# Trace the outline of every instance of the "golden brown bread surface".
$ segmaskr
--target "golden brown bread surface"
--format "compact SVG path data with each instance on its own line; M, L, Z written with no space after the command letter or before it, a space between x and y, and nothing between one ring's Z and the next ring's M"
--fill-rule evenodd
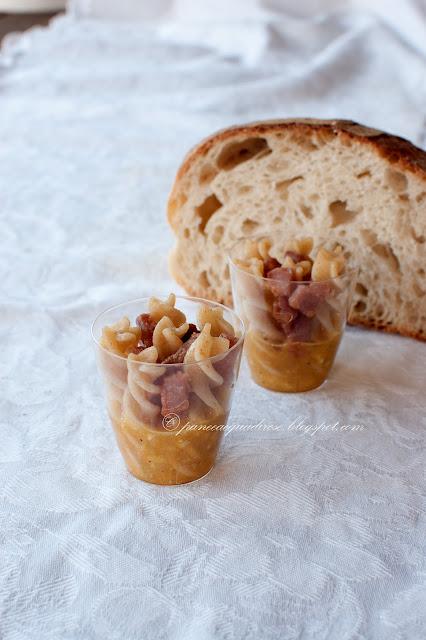
M352 323L386 330L426 340L426 153L404 139L348 121L299 119L255 123L226 129L209 137L189 152L178 171L168 204L168 218L178 241L170 257L170 267L175 278L189 293L230 303L231 299L226 253L238 237L256 234L271 234L281 242L291 236L312 235L316 244L331 240L341 242L361 268L350 317Z

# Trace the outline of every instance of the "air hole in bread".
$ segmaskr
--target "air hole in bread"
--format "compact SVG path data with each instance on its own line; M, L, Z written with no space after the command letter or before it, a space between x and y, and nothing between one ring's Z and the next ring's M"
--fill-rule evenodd
M360 313L366 310L366 305L365 301L361 300L360 300L355 304L354 309L355 311Z
M416 201L417 203L421 203L422 201L426 199L426 192L422 192L416 196Z
M238 194L243 195L252 191L253 189L253 187L249 185L242 185L238 190Z
M368 178L366 177L371 178L371 173L368 169L361 172L362 173L357 174L356 178L359 179Z
M350 222L356 216L358 212L349 210L347 207L347 201L337 200L329 204L329 210L332 221L331 227L335 227L339 225Z
M423 235L417 235L414 229L411 227L410 231L412 236L416 243L423 244L425 243L425 236Z
M378 242L378 239L376 233L368 229L361 229L360 233L363 240L366 245L370 247Z
M408 194L404 193L402 195L401 193L398 197L401 202L409 202L409 198Z
M384 314L384 310L383 306L379 304L376 308L376 312L377 316L382 317Z
M247 217L242 224L242 231L244 235L252 234L258 228L259 224L257 221L248 218Z
M199 176L199 181L200 185L208 184L215 178L218 173L218 170L212 164L209 163L202 165Z
M280 224L282 222L281 217L277 216L273 218L273 223L276 224Z
M223 237L224 231L224 226L222 225L218 225L213 231L211 238L212 238L212 242L215 244L219 244L221 241Z
M228 263L225 267L223 274L223 275L226 281L230 276L229 266Z
M287 199L288 195L289 188L292 184L296 182L301 181L305 178L302 178L304 177L299 175L289 179L277 182L275 185L275 188L280 194L281 199Z
M304 205L301 205L301 210L303 214L306 218L311 219L313 218L312 208L308 206Z
M388 168L385 173L385 179L387 183L394 191L399 192L404 192L407 187L407 177L402 173L393 169Z
M202 287L206 288L210 287L210 281L208 276L207 271L203 270L199 275L198 279L199 283Z
M272 152L271 151L265 138L253 137L237 142L233 142L226 145L220 153L216 161L217 167L222 170L228 171L233 169L240 164L262 154L262 156Z
M362 284L363 283L357 282L355 289L356 293L357 293L362 296L366 297L368 293L368 289Z
M200 206L196 207L196 213L200 219L199 228L202 233L205 233L205 228L208 222L212 216L216 211L222 207L222 204L215 194L211 194L213 195L208 196Z
M400 272L400 265L398 259L392 250L389 244L385 244L377 243L371 247L373 252L380 257L384 259L387 263L392 272Z
M188 239L190 236L190 230L188 228L184 228L184 230L183 234L186 239Z
M425 270L423 268L419 268L417 271L418 275L423 276L425 275Z
M317 202L319 199L319 195L317 193L313 193L309 198L310 201L313 202Z

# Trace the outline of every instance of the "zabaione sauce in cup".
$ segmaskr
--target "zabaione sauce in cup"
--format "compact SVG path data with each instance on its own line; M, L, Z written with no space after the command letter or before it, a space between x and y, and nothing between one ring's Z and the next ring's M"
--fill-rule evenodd
M155 484L172 485L194 481L207 474L214 465L231 406L232 394L238 374L244 337L243 324L235 313L222 305L198 298L170 296L165 301L152 297L132 301L109 309L98 316L92 326L99 368L104 381L108 411L120 450L129 471L138 478Z

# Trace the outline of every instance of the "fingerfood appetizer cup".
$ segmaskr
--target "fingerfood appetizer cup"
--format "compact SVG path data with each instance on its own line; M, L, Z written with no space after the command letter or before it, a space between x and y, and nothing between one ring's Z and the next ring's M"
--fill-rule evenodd
M246 327L245 351L253 379L263 387L280 392L298 392L310 390L319 386L326 380L334 361L343 334L355 284L356 269L349 268L343 250L340 246L313 248L312 238L290 239L285 247L275 247L273 238L263 237L241 239L232 248L229 258L234 304Z
M244 338L243 324L234 312L222 305L198 298L170 296L165 301L152 297L133 301L113 307L100 314L93 323L92 330L99 368L104 382L108 411L120 450L129 471L138 478L154 484L173 485L194 481L207 474L214 465L230 409L233 390L238 374Z

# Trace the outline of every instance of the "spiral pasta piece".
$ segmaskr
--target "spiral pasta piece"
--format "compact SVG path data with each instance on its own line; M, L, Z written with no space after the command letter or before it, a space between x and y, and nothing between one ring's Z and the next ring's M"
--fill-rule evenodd
M111 352L121 356L126 356L133 351L137 345L141 335L141 331L139 327L131 325L129 318L125 316L121 320L114 324L106 326L102 329L102 335L100 341L101 346Z
M152 346L143 350L138 354L129 354L127 361L128 371L128 387L124 395L123 402L123 412L125 419L131 423L136 429L143 429L145 423L153 423L160 413L160 399L161 388L156 384L156 380L162 376L165 371L165 367L157 366L151 366L158 361L158 353L156 347Z
M234 261L236 266L251 274L256 276L263 277L264 269L264 263L260 258L252 257L244 260L236 259Z
M182 338L188 330L189 325L186 322L178 327L174 325L172 320L168 316L164 316L156 325L153 334L153 346L157 349L158 359L160 362L172 354L174 354L183 344Z
M165 301L163 301L155 297L151 297L149 301L149 313L153 321L157 323L165 316L170 319L175 327L179 327L186 322L186 317L184 313L175 307L176 301L176 296L172 292Z
M335 278L342 274L345 268L345 259L342 248L341 246L337 245L333 251L329 251L323 247L320 247L314 261L312 268L312 281L323 281L331 278Z
M223 310L219 307L211 307L207 305L200 305L197 316L198 325L202 330L208 323L212 327L210 332L212 336L217 337L223 333L231 337L235 335L233 326L223 318Z
M304 256L309 256L313 248L313 238L309 236L299 238L295 238L288 241L285 248L285 251L291 251Z
M244 249L245 249L245 257L248 259L255 258L263 261L268 259L270 257L271 241L267 238L262 238L258 240L252 239L247 239Z
M112 357L104 352L100 351L99 355L101 366L105 373L105 386L107 403L108 409L111 419L119 423L121 419L123 396L127 388L127 377L128 373L126 359Z
M132 327L130 321L127 317L124 317L116 323L103 328L100 342L101 346L109 352L108 354L100 349L99 356L102 367L107 373L106 378L106 391L108 407L109 412L112 419L119 422L122 411L123 396L127 388L127 363L123 358L127 356L137 345L140 337L140 331L139 327ZM110 353L115 355L121 357L111 357Z
M278 330L271 316L271 303L265 294L265 288L263 283L252 277L246 272L239 272L236 276L236 282L240 292L238 301L239 311L245 323L247 328L258 331L273 341L282 342L282 332Z
M272 320L270 306L262 298L248 297L241 302L241 314L248 329L259 333L272 342L276 342L280 343L282 340L282 333L276 326Z
M184 360L185 364L193 364L187 370L191 383L191 391L208 406L218 412L221 410L221 405L216 398L212 391L211 387L219 386L223 384L223 378L215 369L212 363L207 359L219 354L228 352L229 346L229 340L222 337L215 337L211 335L211 326L209 322L204 326L200 334L188 350Z

